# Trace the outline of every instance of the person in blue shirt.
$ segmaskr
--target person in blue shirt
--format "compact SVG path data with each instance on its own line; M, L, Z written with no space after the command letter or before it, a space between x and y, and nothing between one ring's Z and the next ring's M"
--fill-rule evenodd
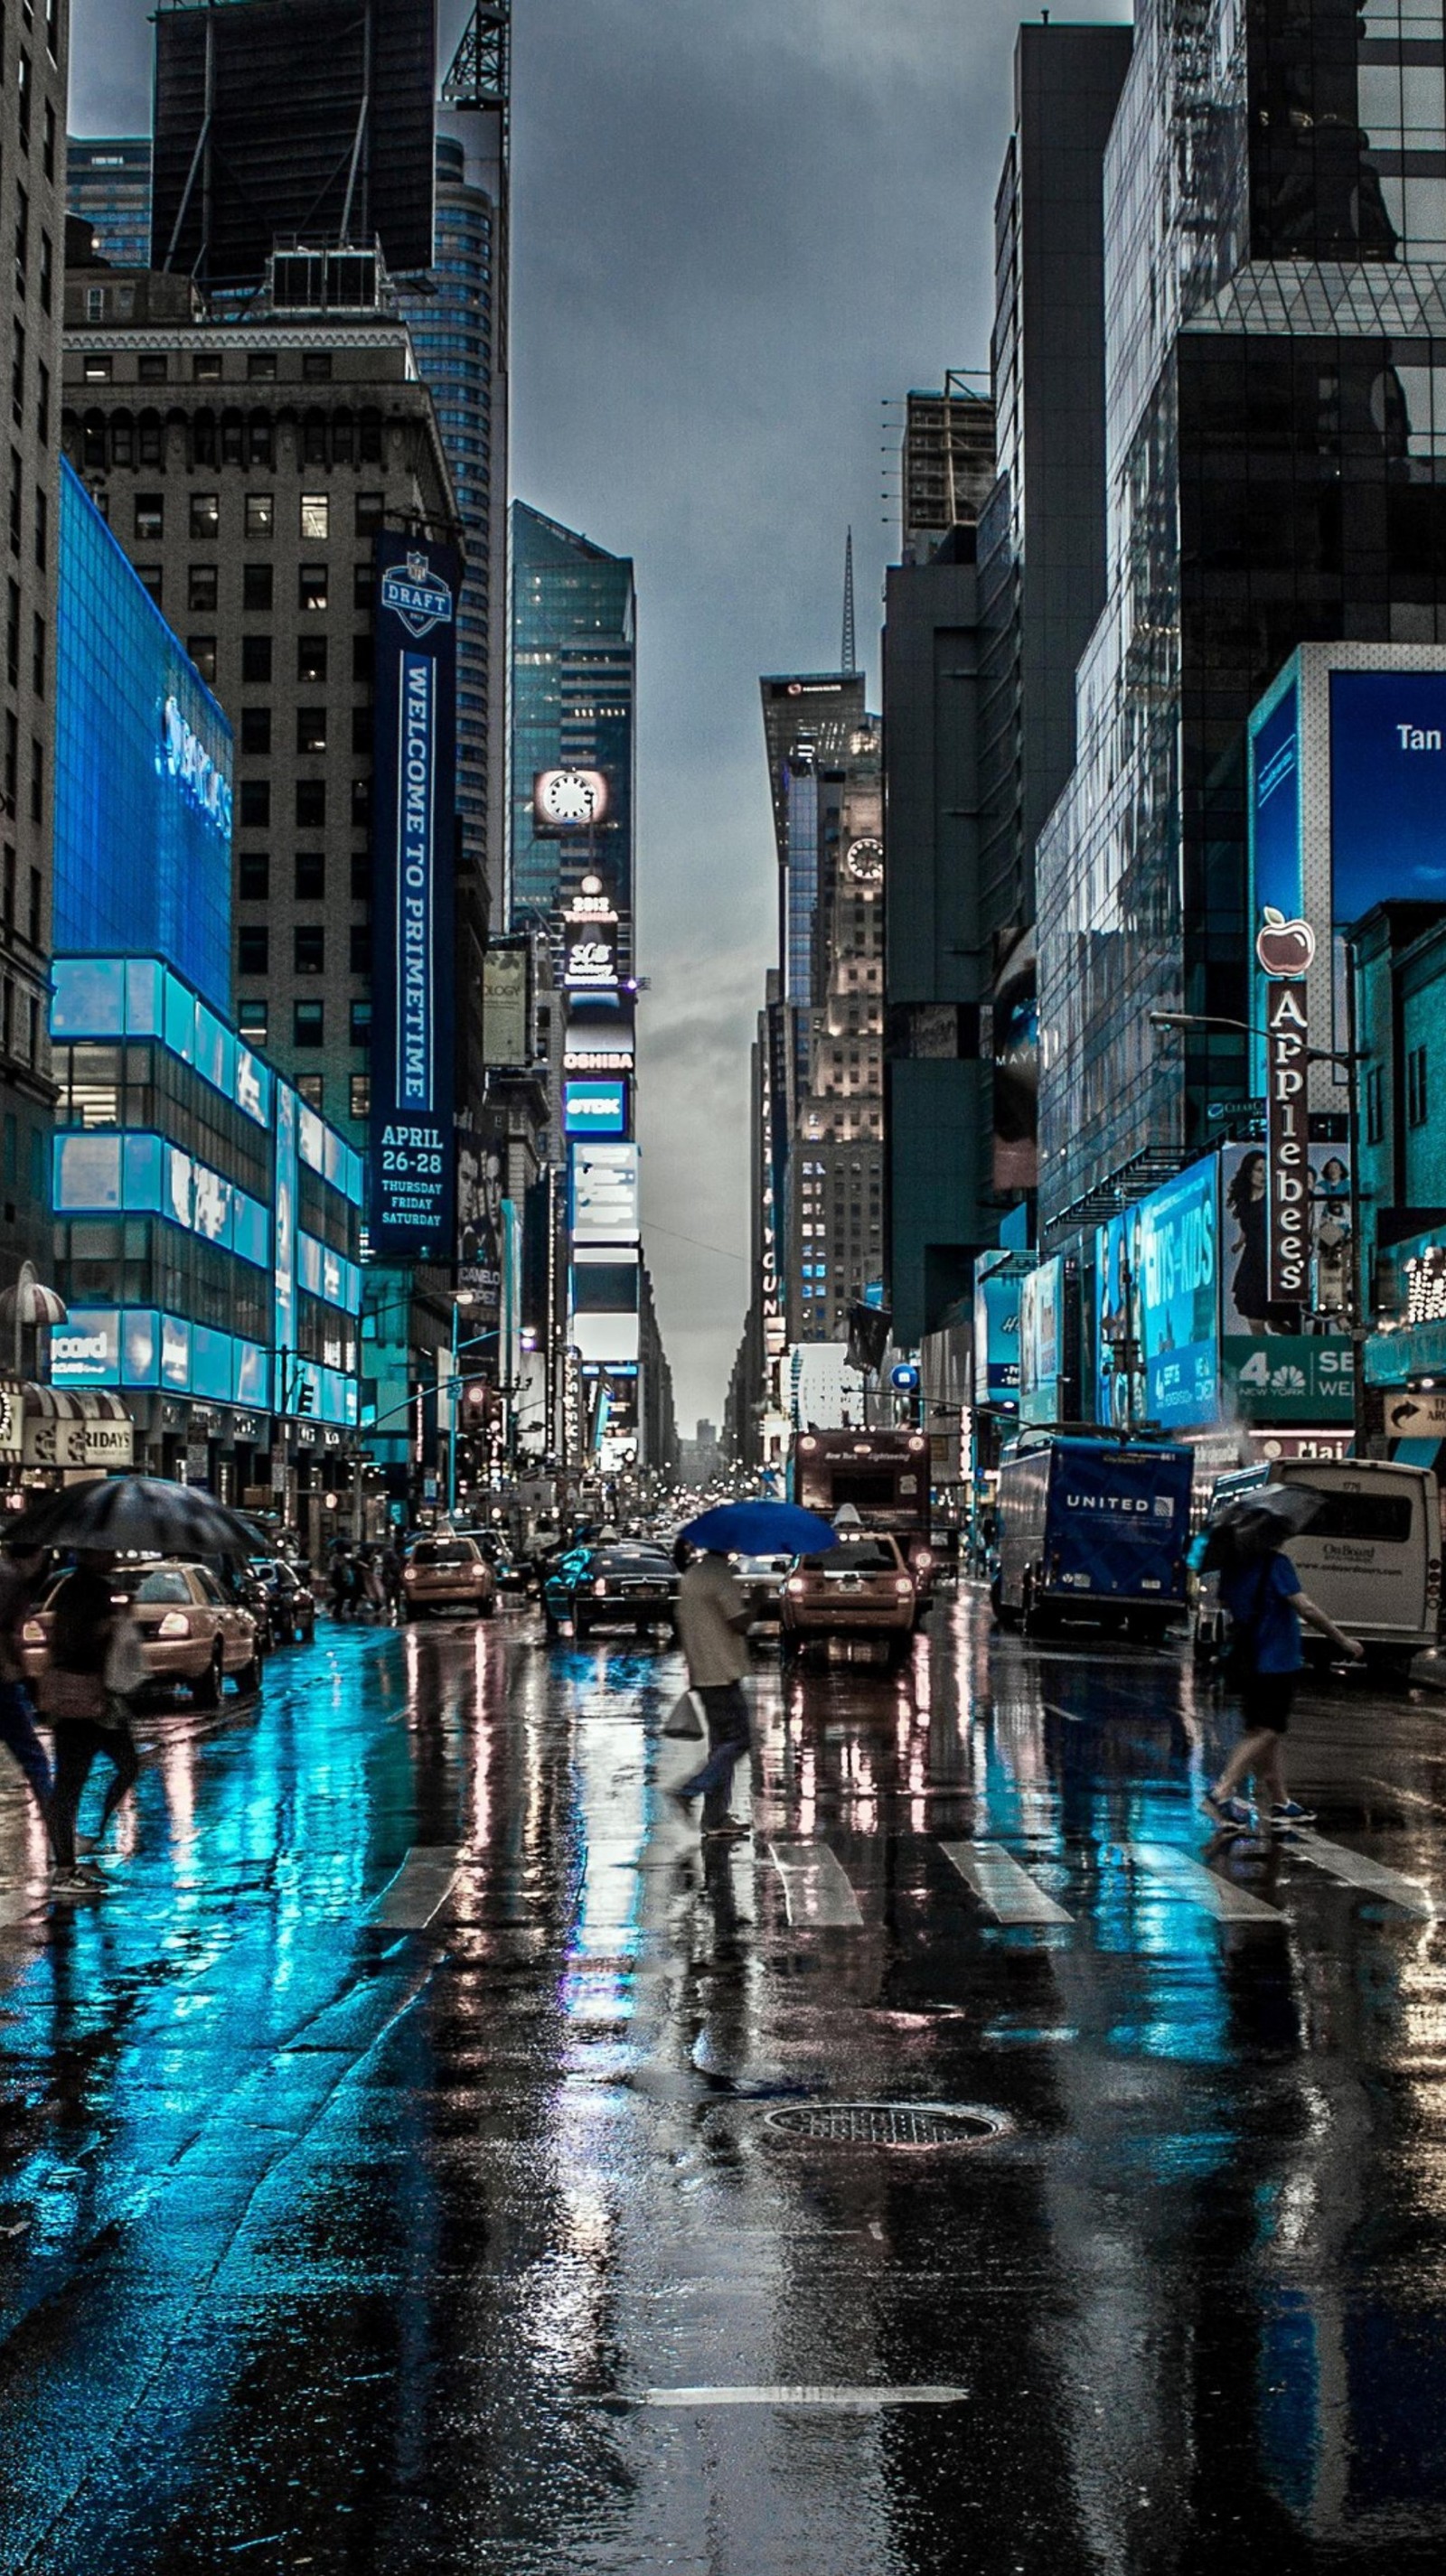
M1267 1820L1272 1829L1285 1830L1314 1820L1312 1812L1290 1797L1284 1774L1284 1743L1302 1664L1301 1627L1303 1621L1327 1637L1343 1657L1359 1661L1365 1653L1360 1641L1345 1634L1303 1591L1294 1565L1279 1546L1266 1546L1262 1551L1243 1553L1220 1573L1220 1598L1232 1621L1232 1660L1239 1677L1243 1723L1241 1740L1203 1801L1209 1813L1223 1826L1249 1832L1257 1822L1255 1811L1234 1792L1251 1775L1269 1800Z

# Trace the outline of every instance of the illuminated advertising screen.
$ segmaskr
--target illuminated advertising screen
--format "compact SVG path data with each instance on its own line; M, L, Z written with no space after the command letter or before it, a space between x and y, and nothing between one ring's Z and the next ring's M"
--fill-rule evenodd
M1288 922L1299 914L1302 897L1301 789L1299 685L1294 677L1252 717L1249 739L1249 817L1253 897L1252 918L1258 920L1265 906L1275 907Z
M454 1168L452 1015L456 610L462 560L453 548L384 531L376 539L373 987L370 1233L376 1250L451 1261Z
M1220 1154L1220 1287L1222 1399L1224 1408L1247 1419L1327 1425L1352 1419L1353 1353L1344 1329L1348 1311L1351 1250L1350 1166L1346 1146L1314 1143L1307 1147L1310 1305L1318 1331L1276 1331L1268 1294L1267 1177L1265 1152L1257 1145L1232 1145ZM1334 1316L1340 1316L1342 1331L1330 1329Z
M1333 909L1336 924L1353 923L1384 899L1446 900L1446 671L1334 671L1330 674L1331 746L1330 779Z
M621 1139L626 1136L628 1121L628 1086L626 1080L568 1079L563 1084L563 1122L565 1134L571 1139L594 1137Z
M1027 1423L1048 1423L1058 1418L1063 1336L1064 1259L1058 1256L1027 1273L1020 1283L1019 1355L1020 1359L1020 1421Z
M1167 1429L1206 1424L1216 1419L1219 1395L1217 1162L1213 1156L1185 1171L1139 1204L1139 1313L1147 1416Z
M988 1274L976 1284L974 1313L975 1403L1017 1412L1020 1398L1020 1279L1016 1275Z
M484 1056L488 1067L523 1067L532 1061L532 1051L529 1000L530 958L527 943L519 941L495 944L484 954L481 970Z
M639 1238L639 1147L629 1142L580 1142L572 1148L572 1231L574 1242L635 1243Z
M54 949L162 958L221 1014L230 1012L232 737L229 723L69 466L61 463L54 776Z
M1141 1318L1141 1208L1138 1204L1119 1213L1095 1233L1095 1306L1098 1328L1096 1368L1097 1419L1113 1428L1130 1429L1147 1417Z

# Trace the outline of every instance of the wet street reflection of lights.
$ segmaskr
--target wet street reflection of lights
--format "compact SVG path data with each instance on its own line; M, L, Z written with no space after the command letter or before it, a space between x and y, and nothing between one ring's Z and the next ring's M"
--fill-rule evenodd
M1195 1791L1230 1722L1178 1654L1047 1652L991 1634L980 1595L937 1601L904 1669L757 1659L753 1837L709 1848L661 1791L693 1756L658 1733L683 1677L675 1652L623 1639L548 1647L528 1612L394 1630L323 1626L316 1648L274 1656L257 1706L147 1721L148 1765L103 1901L47 1912L26 1794L0 1782L0 2383L11 2475L0 2492L0 2564L74 2576L228 2566L522 2566L533 2576L615 2576L675 2564L914 2576L957 2562L1141 2576L1215 2562L1333 2576L1435 2565L1446 2514L1436 2429L1446 2301L1427 2249L1446 2200L1441 1929L1314 1865L1307 1846L1216 1854ZM1291 1762L1333 1848L1446 1887L1438 1707L1329 1688L1303 1691ZM982 2160L769 2134L768 2108L852 2103L993 2105L1012 2129ZM963 2389L958 2411L797 2413L768 2392ZM381 1891L433 1866L456 1876L435 1920L378 1931ZM1268 1920L1219 1921L1200 1900L1192 1868L1256 1894ZM978 1843L1001 1857L971 1881L948 1855ZM1033 1891L1037 1921L995 1916L1011 1888ZM649 2391L696 2392L696 2409L639 2405Z

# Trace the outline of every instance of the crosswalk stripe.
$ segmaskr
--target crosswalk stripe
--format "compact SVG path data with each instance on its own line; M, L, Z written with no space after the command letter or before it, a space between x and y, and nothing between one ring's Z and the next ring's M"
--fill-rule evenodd
M1428 1888L1359 1853L1325 1839L1307 1830L1294 1835L1286 1848L1292 1857L1302 1857L1339 1881L1378 1896L1419 1919L1434 1920L1436 1908Z
M940 1850L986 1908L1000 1924L1070 1924L1073 1919L1002 1846L988 1842L952 1843L941 1843Z
M641 2404L654 2408L772 2407L867 2412L905 2406L950 2406L965 2402L969 2392L961 2386L920 2384L836 2386L813 2384L766 2384L747 2386L725 2384L650 2388L642 2393Z
M402 1864L371 1909L371 1919L379 1928L398 1930L424 1930L446 1901L456 1880L459 1851L457 1847L415 1847L408 1852Z
M1132 1863L1152 1876L1160 1879L1189 1901L1199 1905L1221 1920L1268 1922L1279 1925L1285 1920L1279 1910L1230 1880L1220 1876L1173 1845L1131 1842L1125 1847Z
M782 1879L788 1920L794 1928L859 1928L863 1920L855 1894L835 1854L826 1843L815 1841L770 1842L769 1853Z

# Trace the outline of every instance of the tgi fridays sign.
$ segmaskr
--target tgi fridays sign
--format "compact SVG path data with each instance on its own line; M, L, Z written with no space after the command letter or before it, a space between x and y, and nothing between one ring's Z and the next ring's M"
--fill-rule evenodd
M1309 1296L1311 1246L1308 1084L1308 1040L1307 979L1315 952L1315 933L1305 920L1290 920L1267 906L1256 940L1256 958L1267 980L1265 1012L1266 1059L1267 1289L1271 1304L1302 1304Z

